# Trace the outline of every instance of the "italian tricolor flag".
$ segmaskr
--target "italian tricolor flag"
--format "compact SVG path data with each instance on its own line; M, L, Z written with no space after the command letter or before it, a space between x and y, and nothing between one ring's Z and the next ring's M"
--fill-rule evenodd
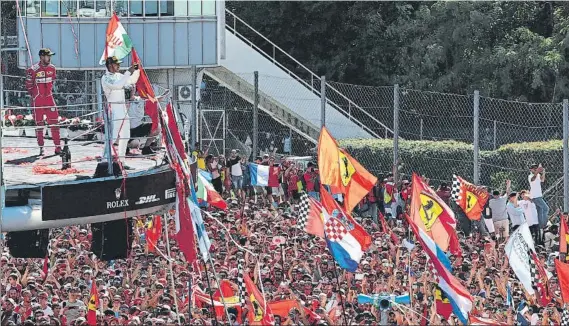
M212 206L223 210L227 210L227 205L221 196L215 189L212 184L208 182L206 178L198 172L197 174L198 178L198 186L197 197L205 201Z
M100 60L100 65L104 65L107 58L114 56L121 60L130 54L132 47L132 42L131 40L116 14L114 14L109 21L106 32L105 48L103 52L102 56Z

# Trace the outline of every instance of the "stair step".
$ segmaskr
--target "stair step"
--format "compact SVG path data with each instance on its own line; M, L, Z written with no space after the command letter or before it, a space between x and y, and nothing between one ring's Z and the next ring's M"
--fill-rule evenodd
M267 113L280 122L292 128L293 130L302 135L312 142L316 144L319 136L320 128L308 121L289 109L284 105L280 103L270 96L259 91L259 109ZM207 68L203 72L212 78L222 85L249 102L254 104L254 86L231 71L224 67L220 66L221 67Z

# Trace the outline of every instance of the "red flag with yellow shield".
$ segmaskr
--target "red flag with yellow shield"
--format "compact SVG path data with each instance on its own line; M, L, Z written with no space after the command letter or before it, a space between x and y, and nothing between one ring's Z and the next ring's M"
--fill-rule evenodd
M334 189L338 189L344 196L344 208L349 214L353 209L370 191L377 181L377 178L370 173L356 160L352 157L343 149L339 148L338 144L325 127L323 127L320 134L318 149L318 165L321 184L329 186Z
M451 197L464 212L470 220L479 220L486 204L489 198L489 194L485 189L476 186L466 181L458 176L454 175L452 188Z
M96 282L92 280L92 283L90 295L90 299L88 303L87 321L88 325L97 325L97 308L99 304L98 292L97 291Z
M450 248L451 254L460 255L460 247L456 233L456 219L453 211L448 206L419 176L414 173L412 180L412 193L410 209L410 217L416 225L428 234L443 251L448 251Z

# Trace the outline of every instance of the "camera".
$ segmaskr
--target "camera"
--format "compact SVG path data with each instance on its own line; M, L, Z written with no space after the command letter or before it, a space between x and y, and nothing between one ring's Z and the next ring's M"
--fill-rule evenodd
M369 295L359 294L357 300L359 304L373 304L377 306L381 310L386 310L391 308L391 303L402 304L410 304L410 298L409 294L401 295L397 296L395 295L391 295L383 293L384 294L375 294L368 296Z
M383 310L389 309L391 305L390 301L386 298L385 299L381 299L379 302L379 308Z

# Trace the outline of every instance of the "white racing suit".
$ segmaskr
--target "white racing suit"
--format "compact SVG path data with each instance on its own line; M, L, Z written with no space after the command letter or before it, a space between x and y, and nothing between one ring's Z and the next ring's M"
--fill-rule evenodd
M128 70L124 74L118 73L112 73L108 71L106 73L102 78L102 88L105 94L107 101L110 106L110 115L109 117L112 122L112 138L113 142L118 142L118 150L117 154L119 158L125 156L128 142L130 138L130 122L128 114L128 109L125 98L124 88L136 84L140 73L138 69L132 75ZM114 155L113 151L111 154Z

